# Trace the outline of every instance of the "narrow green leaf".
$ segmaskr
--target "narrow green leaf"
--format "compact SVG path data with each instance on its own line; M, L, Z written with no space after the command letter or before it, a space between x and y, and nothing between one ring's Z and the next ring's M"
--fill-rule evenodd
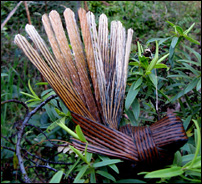
M72 150L73 151L86 163L87 163L86 159L81 152L77 149L70 145L69 146ZM87 164L87 166L88 166L88 165Z
M96 183L95 171L94 168L90 174L90 183Z
M128 110L131 105L135 99L140 89L140 87L134 90L133 89L135 84L136 83L133 83L134 85L131 86L129 90L128 94L126 98L125 105L126 110Z
M160 58L156 63L157 64L158 64L165 60L167 56L168 58L169 54L169 53L165 55Z
M34 85L49 85L48 82L39 82Z
M168 168L154 171L150 172L143 177L145 178L164 178L178 176L184 173L184 172L181 167L171 167L173 168Z
M200 45L200 42L199 42L188 36L184 35L185 36L183 37L191 42L196 43L194 44Z
M76 132L79 138L82 142L87 142L87 141L81 129L80 125L77 125L76 128Z
M57 94L53 91L51 91L51 92L47 94L42 97L43 100L46 100L49 96Z
M191 115L187 117L183 123L184 128L186 131L188 127L191 120L192 115Z
M155 55L151 62L147 68L146 71L146 75L149 74L156 64L156 63L158 60L158 54L159 50L158 43L156 40L156 48Z
M69 174L73 171L79 162L81 158L78 158L76 162L75 161L74 165L70 166L70 167L65 177L68 178Z
M92 158L92 155L94 154L87 152L86 151L85 156L87 161L89 164Z
M139 41L137 41L138 53L138 57L141 57L141 50Z
M194 27L195 23L193 23L188 29L184 31L184 35L186 35L190 32L193 27Z
M1 77L10 76L6 73L1 73Z
M200 66L201 66L201 63L199 62L197 62L189 60L178 60L178 62L182 62L183 63L184 62L195 65Z
M142 77L140 77L135 83L134 88L133 86L133 90L137 89L142 83Z
M149 77L149 78L155 87L156 89L157 87L157 85L158 81L156 76L152 73L148 75Z
M119 174L119 170L117 166L114 164L110 164L109 167L115 171L115 172ZM104 161L105 160L110 160L110 158L105 156L98 155L100 159Z
M191 163L188 167L188 168L192 168L194 164L195 162L196 164L198 154L200 150L201 144L201 137L200 128L198 124L197 120L192 119L192 120L194 123L196 127L197 131L197 141L199 142L197 142L195 154L193 159ZM201 158L200 159L201 161Z
M98 162L93 164L93 167L100 167L107 166L108 165L117 163L122 162L120 159L109 159L111 160L106 160Z
M156 69L161 68L166 68L168 72L169 67L167 65L163 64L156 64L154 68L158 68Z
M197 84L199 80L200 79L196 78L191 82L189 84L185 89L184 94L188 93L190 91L195 87L196 87Z
M180 26L176 26L176 29L180 35L183 35L183 30Z
M115 182L116 180L112 175L104 171L99 170L97 171L96 172L96 173L102 176L111 180Z
M66 116L66 114L58 109L59 108L54 108L56 112L59 116Z
M169 21L165 21L168 23L173 27L175 27L175 24L174 24Z
M188 47L187 45L183 45L183 46L195 55L197 59L201 66L201 55L192 48Z
M173 37L168 37L166 38L154 38L150 39L145 43L147 44L154 41L159 41L159 46L166 41L171 38Z
M138 120L140 113L140 105L137 98L136 98L132 104L132 108L135 119Z
M177 37L173 37L171 44L171 47L174 48L175 48L175 47L177 43L179 38Z
M198 92L201 88L201 78L200 78L197 84L196 89Z
M64 172L62 171L64 170L59 170L61 171L56 172L53 176L49 182L50 183L60 183L61 180Z
M30 91L33 95L34 96L39 99L40 99L33 90L30 84L30 80L28 80L28 86Z
M78 183L81 178L82 177L83 177L85 173L88 168L88 165L84 165L80 170L73 182L74 183Z
M129 65L134 66L139 66L139 63L137 62L130 62Z
M62 117L64 118L59 119L56 123L62 128L66 131L72 136L77 139L80 140L78 135L70 129L65 125L65 121L66 117Z
M41 99L30 94L23 92L19 92L22 94L27 96L31 98L38 99L40 100Z

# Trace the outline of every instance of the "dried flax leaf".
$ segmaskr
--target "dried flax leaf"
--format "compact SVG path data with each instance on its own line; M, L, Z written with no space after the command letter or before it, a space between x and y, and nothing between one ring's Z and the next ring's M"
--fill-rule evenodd
M76 65L80 79L80 81L83 91L88 109L94 118L98 121L100 121L99 116L98 110L92 93L90 82L88 78L87 67L83 51L82 43L80 37L78 30L78 29L75 18L74 12L67 8L64 12L64 14L67 30L70 40L73 51L75 55L75 59Z
M91 12L89 12L85 15L87 16L87 20L90 31L91 40L93 48L94 54L95 64L95 68L97 73L97 77L98 85L100 96L102 110L103 122L104 124L108 124L107 119L106 99L105 90L106 92L106 81L105 77L104 68L101 55L98 38L98 34L96 29L95 18L94 14Z
M95 63L93 49L91 41L90 33L89 28L87 21L86 12L84 9L80 8L78 11L79 18L80 20L80 24L83 38L84 46L85 44L85 49L86 57L90 74L92 81L94 90L96 103L98 108L100 112L101 114L102 112L100 101L100 98L98 86L97 75L95 67Z
M73 60L70 48L66 37L65 34L60 17L57 11L53 10L52 10L49 15L50 22L52 26L53 30L55 34L56 39L58 43L59 48L64 59L62 65L63 66L68 69L69 74L70 73L72 84L73 82L74 87L77 91L79 95L82 99L85 104L85 102L83 92L81 87L77 69L76 70L75 64Z
M73 87L71 82L66 78L63 72L61 72L60 67L57 60L54 59L50 53L44 41L40 36L33 26L31 25L26 25L26 31L29 35L36 46L40 51L46 60L48 64L52 67L53 71L60 79L60 81L66 88L72 94L76 100L80 101L81 107L85 106L82 101L80 96L75 91L74 87Z
M58 75L63 75L65 76L64 80L71 78L68 76L67 78L67 74L69 74L69 73L66 66L65 65L65 60L62 54L61 53L58 43L55 37L55 35L53 31L52 27L50 23L50 21L47 15L48 14L44 14L42 17L42 21L47 35L53 52L56 59L54 64L59 67L60 71L61 74Z

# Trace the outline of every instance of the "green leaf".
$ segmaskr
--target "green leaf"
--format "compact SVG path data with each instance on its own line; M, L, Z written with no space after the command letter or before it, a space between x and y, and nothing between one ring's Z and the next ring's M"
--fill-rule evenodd
M154 68L166 68L168 72L169 67L167 65L163 64L156 64Z
M69 146L72 150L73 151L86 163L87 163L87 161L85 157L83 155L79 150L70 145ZM88 165L87 164L87 166L88 166Z
M187 46L188 45L183 45L183 46L195 55L198 61L198 64L199 62L201 66L201 55L193 49Z
M192 119L192 120L194 123L197 129L197 141L199 142L197 142L195 154L193 159L191 163L188 167L188 168L192 168L195 163L196 163L198 158L197 157L198 154L200 150L201 142L201 137L200 128L198 124L197 120ZM199 158L200 160L202 159L200 158Z
M46 100L49 96L57 94L53 91L51 91L51 92L47 94L42 97L43 100Z
M126 110L128 110L131 105L135 99L140 89L140 87L134 90L133 89L135 85L135 81L131 86L128 93L126 98L125 105Z
M50 183L60 183L61 180L64 172L62 171L64 170L59 170L61 171L56 172L53 176L49 182Z
M173 27L175 27L175 24L174 24L169 21L165 21L168 23Z
M119 174L119 170L115 164L110 164L109 167L115 171L115 172ZM104 161L105 160L111 160L109 157L98 155L100 159Z
M186 35L190 32L193 27L194 27L195 23L193 23L188 29L184 31L184 35Z
M173 168L168 168L154 171L150 172L143 177L145 178L164 178L178 176L184 173L184 172L181 167L171 167Z
M48 82L39 82L34 85L48 85Z
M59 116L68 116L63 112L58 109L58 108L54 108L56 112Z
M141 53L142 55L140 45L139 41L137 41L138 53L138 57L141 57Z
M196 78L191 82L189 84L185 89L184 94L188 93L190 91L195 87L196 87L197 84L199 80L200 79Z
M109 159L111 160L106 160L98 162L93 164L93 167L100 167L107 166L108 165L117 163L122 162L120 159Z
M133 90L137 89L142 83L142 77L140 77L135 83L134 88L133 86Z
M136 98L132 104L132 108L135 119L138 120L140 113L140 105L137 98Z
M160 58L160 59L155 63L158 64L164 60L167 59L165 58L169 56L169 53L165 55Z
M46 104L44 107L47 113L51 120L52 121L54 121L58 119L58 117L57 119L53 112L53 108L51 108L49 104Z
M76 132L79 138L82 142L87 142L87 141L81 129L80 125L77 125L76 128Z
M55 122L59 125L59 126L69 133L70 135L79 140L80 140L78 135L70 129L65 125L65 121L66 117L64 117Z
M1 73L1 77L8 76L10 76L6 73Z
M39 99L40 99L33 90L30 84L30 80L28 80L28 86L30 91L33 95L34 96Z
M23 92L19 92L22 94L34 99L40 100L41 99L30 94Z
M168 37L166 38L154 38L150 39L145 43L147 44L154 41L159 41L159 46L164 42L173 37Z
M73 182L74 183L78 183L81 178L82 177L83 177L85 173L88 168L88 165L84 165L80 170ZM82 181L83 181L83 180L82 179Z
M183 30L180 26L176 26L176 29L180 35L183 35Z
M87 161L89 164L92 158L92 155L94 154L87 152L86 151L85 156Z
M197 62L189 60L178 60L178 62L184 62L195 65L200 66L201 66L201 63L199 62Z
M97 171L96 172L96 173L102 176L111 180L115 182L116 180L112 175L104 171L99 170Z
M137 62L130 62L129 65L134 66L139 66L139 63Z
M201 88L201 78L200 78L197 84L196 89L198 92Z
M200 45L200 42L199 42L188 36L184 35L185 36L183 37L191 42L196 43L194 44Z
M183 123L184 129L187 130L187 128L191 120L192 115L191 115L187 117Z
M155 87L156 89L157 87L157 85L158 81L156 76L152 73L148 75L149 77L149 78Z
M149 74L156 64L156 63L158 60L158 54L159 50L158 43L156 40L156 48L155 55L151 62L147 68L146 71L146 75Z
M179 38L177 37L173 37L171 44L171 47L174 48L175 48L175 47L177 43Z
M96 183L95 171L94 168L90 174L90 183Z

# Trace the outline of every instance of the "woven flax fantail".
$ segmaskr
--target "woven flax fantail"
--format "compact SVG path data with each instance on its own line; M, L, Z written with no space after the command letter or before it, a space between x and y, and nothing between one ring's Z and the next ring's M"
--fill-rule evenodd
M49 16L45 14L42 17L42 21L55 57L52 56L44 41L32 25L26 25L25 29L31 39L34 43L39 53L33 48L26 38L18 34L15 38L15 42L23 51L28 58L38 69L71 112L74 122L80 125L85 136L88 142L88 151L91 152L119 158L132 161L139 163L151 164L162 160L168 156L168 154L172 154L178 149L187 141L187 137L180 119L171 114L168 115L159 121L151 125L150 127L144 126L135 127L130 125L119 127L123 111L123 105L126 85L128 65L133 32L132 28L126 31L120 21L112 21L110 27L110 33L108 30L108 19L103 13L99 18L99 23L98 30L96 27L94 14L90 12L86 13L84 9L79 9L78 13L80 21L81 32L83 41L82 44L80 33L77 26L74 14L68 7L64 12L66 27L71 46L70 48L59 14L54 10L50 12ZM85 143L72 138L72 143L74 147L81 150L85 150Z

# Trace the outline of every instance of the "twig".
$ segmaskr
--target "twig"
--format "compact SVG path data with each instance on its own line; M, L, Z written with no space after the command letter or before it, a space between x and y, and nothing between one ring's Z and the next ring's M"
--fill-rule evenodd
M109 6L111 5L105 1L101 1L104 5Z
M5 25L13 15L17 9L23 1L20 1L16 6L9 14L6 19L5 19L1 25L1 31Z
M56 147L61 146L66 146L64 145L59 145L52 142L42 130L38 127L32 124L26 124L26 126L30 126L36 128L38 131L39 129L40 134L41 132L51 144Z
M26 125L31 117L41 108L52 99L56 97L58 95L52 95L49 97L38 106L35 109L29 113L29 110L27 106L24 102L20 102L20 101L14 99L5 101L0 104L4 104L9 102L13 102L21 104L25 107L26 107L26 114L23 122L20 128L19 129L17 137L16 151L16 155L17 155L20 167L22 173L26 183L31 183L30 179L27 175L24 165L23 160L21 154L21 149L20 145L22 137L23 132Z
M24 1L24 5L25 7L28 20L28 22L31 26L31 23L32 25L30 15L27 3L27 1Z
M87 13L89 11L87 3L87 1L84 1L84 8L86 11Z
M156 110L158 119L159 121L160 117L158 109L158 87L157 85L155 89L156 93ZM157 81L157 73L155 68L155 75Z

